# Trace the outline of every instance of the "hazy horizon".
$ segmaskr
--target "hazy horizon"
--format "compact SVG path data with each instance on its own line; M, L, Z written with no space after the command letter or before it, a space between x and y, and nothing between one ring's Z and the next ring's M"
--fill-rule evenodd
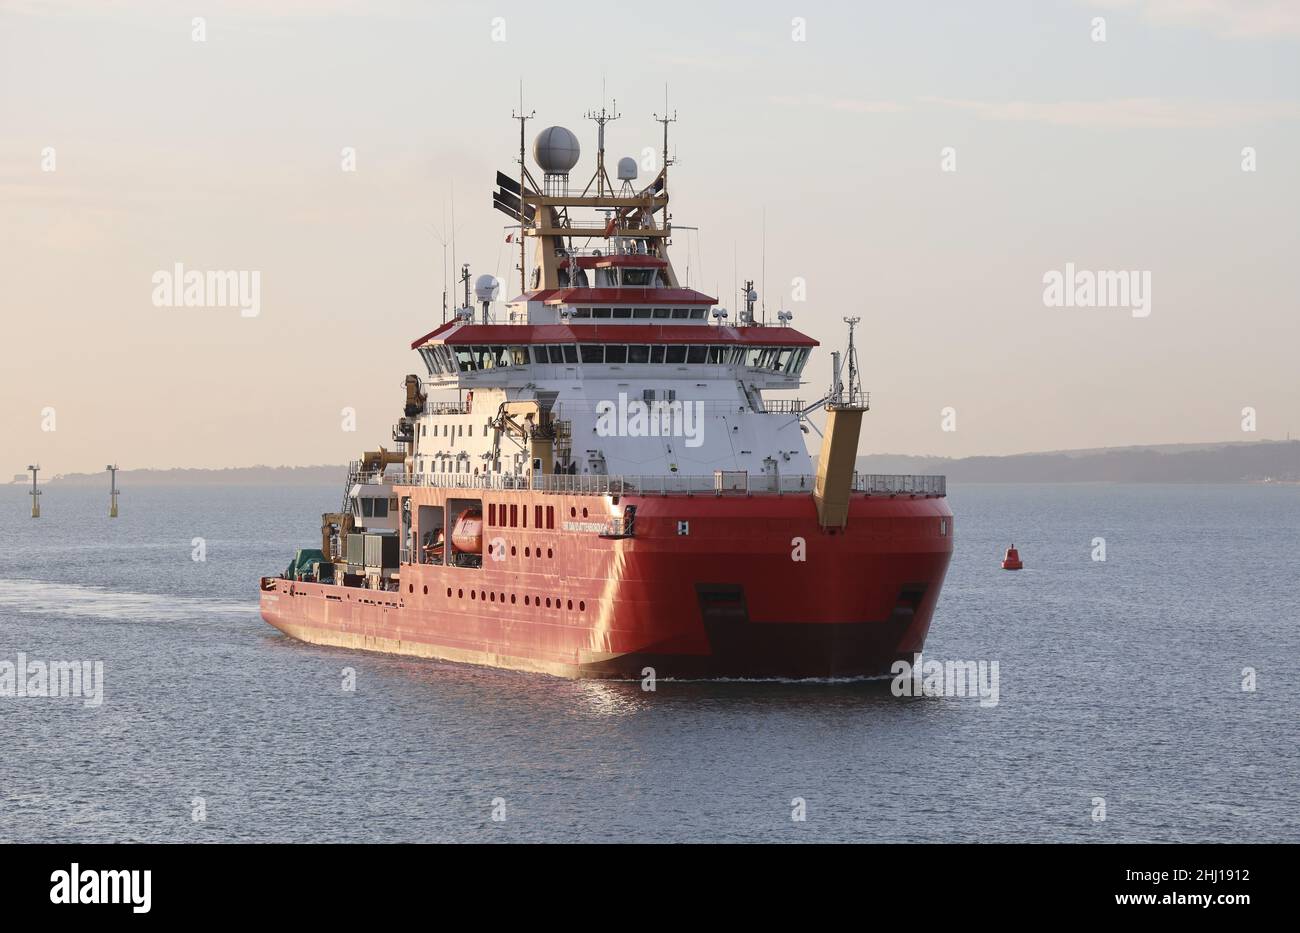
M496 169L515 169L520 78L531 137L553 123L572 128L584 148L575 179L592 172L595 128L582 114L614 98L623 117L608 128L609 159L660 145L652 113L673 110L672 212L679 229L670 252L679 275L734 311L736 281L753 278L772 318L779 306L794 311L793 326L820 340L800 398L820 397L848 314L858 315L860 358L872 403L858 453L949 457L1284 438L1300 432L1300 387L1295 359L1300 299L1300 7L1274 2L1127 0L911 5L751 4L738 11L665 2L654 16L608 7L594 20L522 3L211 2L196 10L159 2L0 1L0 192L5 331L13 345L0 375L0 424L11 475L39 460L46 474L97 471L107 462L152 469L341 464L389 440L406 373L422 371L408 344L440 323L446 234L455 202L456 258L518 290L514 257L488 196ZM180 263L190 270L252 270L260 275L260 313L245 318L237 308L156 308L152 275ZM1136 271L1149 280L1149 311L1045 306L1045 274L1075 269ZM537 66L538 50L573 56L559 67ZM356 409L356 433L341 430L342 408ZM793 279L807 281L807 301L792 300ZM355 171L341 170L342 150L355 149ZM204 17L205 42L193 41L193 17ZM1257 431L1243 432L1244 408L1253 409ZM1094 41L1094 17L1105 18L1105 42Z

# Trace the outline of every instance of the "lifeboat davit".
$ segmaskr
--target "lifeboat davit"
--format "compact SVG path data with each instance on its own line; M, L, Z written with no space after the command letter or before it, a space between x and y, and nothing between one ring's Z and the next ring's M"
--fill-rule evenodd
M483 530L483 522L481 509L469 509L461 514L453 527L451 538L451 543L454 550L461 553L474 554L482 554Z
M1005 570L1018 570L1023 568L1023 564L1019 556L1018 551L1013 544L1007 551L1001 566Z

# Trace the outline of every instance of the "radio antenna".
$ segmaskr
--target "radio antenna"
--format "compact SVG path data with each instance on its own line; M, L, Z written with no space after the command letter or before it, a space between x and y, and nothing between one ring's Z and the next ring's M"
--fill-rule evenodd
M525 113L523 102L523 83L521 78L519 84L519 111L512 111L512 119L518 120L520 130L518 163L519 161L520 220L521 226L519 248L520 252L519 263L521 294L527 290L526 271L525 238L524 234L527 209L525 200L527 189L525 185L526 175L525 153L526 149L525 136L526 122L535 115L535 110ZM539 207L539 222L542 213Z

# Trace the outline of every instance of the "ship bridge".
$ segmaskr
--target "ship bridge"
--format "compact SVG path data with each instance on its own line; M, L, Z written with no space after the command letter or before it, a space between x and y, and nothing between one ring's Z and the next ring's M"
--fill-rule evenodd
M636 182L639 164L630 158L619 160L616 183L605 169L604 112L593 117L599 126L595 173L583 188L569 184L580 153L576 136L562 126L542 129L532 150L540 180L527 164L522 115L517 176L497 172L493 205L518 223L519 273L517 296L497 304L500 283L492 276L480 276L471 305L469 269L463 270L464 304L449 321L411 343L425 364L424 399L399 430L408 452L408 474L433 483L439 477L648 474L705 476L723 470L765 477L765 483L813 472L804 436L808 428L804 403L792 397L766 401L765 391L795 392L816 341L790 326L791 314L782 310L772 325L756 319L752 282L745 285L740 312L734 318L711 296L679 281L670 258L668 126L673 117L656 117L665 130L659 170L647 185ZM526 244L535 245L530 265Z

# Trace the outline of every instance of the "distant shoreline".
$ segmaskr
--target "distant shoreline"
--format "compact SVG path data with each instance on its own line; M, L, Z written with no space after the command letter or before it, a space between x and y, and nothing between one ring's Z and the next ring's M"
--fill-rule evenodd
M952 483L1206 483L1300 485L1300 441L1260 441L1234 443L1159 445L956 458L882 454L858 457L858 473L907 474L945 474ZM198 468L119 470L118 485L126 485L340 485L346 480L346 464L304 466L257 466L221 469ZM98 486L106 482L105 472L47 475L40 486ZM15 474L11 486L31 483L28 474Z
M1111 448L987 457L946 458L882 455L858 457L857 466L859 473L942 473L953 483L1153 483L1300 484L1300 441L1258 441L1230 443Z

